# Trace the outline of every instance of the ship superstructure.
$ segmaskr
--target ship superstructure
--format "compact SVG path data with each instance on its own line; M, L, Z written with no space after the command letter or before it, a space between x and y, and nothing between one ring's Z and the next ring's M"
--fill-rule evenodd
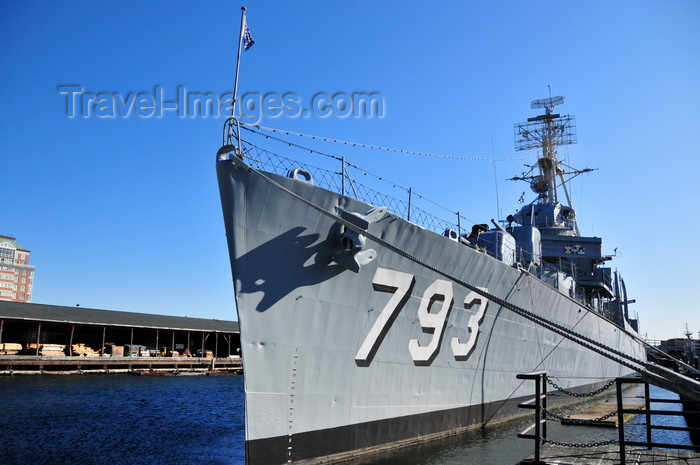
M628 321L637 330L637 320L629 320L628 301L624 281L619 273L604 265L614 257L605 254L601 238L581 236L568 187L569 181L580 174L594 171L589 168L577 170L563 164L557 157L557 147L576 143L575 117L568 115L561 115L554 112L555 107L564 103L565 97L558 96L532 101L532 109L545 108L545 113L528 119L526 123L515 124L515 150L539 150L538 159L528 172L511 179L527 182L537 197L513 215L508 216L506 230L516 237L516 243L523 243L518 248L518 259L527 265L536 264L538 277L622 326ZM530 228L535 228L539 233L540 248L535 252L531 251ZM563 190L564 198L559 197Z

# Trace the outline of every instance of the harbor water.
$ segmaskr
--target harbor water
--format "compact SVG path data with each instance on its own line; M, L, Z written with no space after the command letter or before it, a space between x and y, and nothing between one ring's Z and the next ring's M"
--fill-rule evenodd
M64 465L72 464L119 465L144 464L244 464L244 409L243 376L174 376L76 375L72 376L17 376L0 378L0 403L4 417L0 425L0 464L6 465L30 463ZM355 460L350 464L405 465L449 465L454 464L505 465L517 463L533 451L533 441L517 438L517 434L532 422L524 418L470 431L461 435ZM552 420L548 425L548 438L563 442L589 443L617 438L617 429L565 426ZM674 394L652 387L652 397L674 398ZM674 433L674 438L663 438L689 444L687 433ZM627 432L642 440L644 434L641 428L632 426ZM668 421L684 423L683 417L673 417ZM675 404L659 408L676 409Z
M0 465L39 464L56 465L207 464L244 464L244 404L242 376L141 376L119 375L56 375L34 376L0 377L0 400L3 416L0 426Z

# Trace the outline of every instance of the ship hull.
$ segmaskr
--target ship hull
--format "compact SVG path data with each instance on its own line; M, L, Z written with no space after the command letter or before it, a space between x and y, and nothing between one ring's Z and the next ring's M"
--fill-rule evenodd
M539 326L458 284L467 283L549 320L642 360L645 352L639 343L627 332L524 271L388 213L367 223L368 236L360 249L371 257L354 269L344 246L338 217L347 212L363 215L375 207L321 188L303 180L254 171L236 157L216 162L238 311L245 378L247 463L255 465L308 461L337 454L359 454L375 448L429 438L520 414L516 403L532 396L533 385L516 379L516 374L544 370L562 387L582 391L600 386L608 380L631 371Z

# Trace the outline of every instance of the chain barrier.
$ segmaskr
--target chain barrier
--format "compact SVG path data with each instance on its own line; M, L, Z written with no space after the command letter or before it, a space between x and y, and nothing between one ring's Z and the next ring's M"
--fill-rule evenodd
M611 387L615 383L615 379L612 379L602 387L596 390L589 393L576 393L568 390L559 386L548 377L546 380L548 384L549 384L557 390L567 395L579 398L593 397L603 392Z
M611 440L603 441L592 443L571 443L561 442L549 439L544 438L540 438L541 443L548 443L559 446L574 448L589 448L602 446L614 444L618 444L620 442L617 440Z
M606 420L613 417L617 415L617 410L609 413L598 418L592 419L576 419L564 416L551 411L541 407L548 417L552 417L558 420L564 420L571 424L582 425L586 425Z

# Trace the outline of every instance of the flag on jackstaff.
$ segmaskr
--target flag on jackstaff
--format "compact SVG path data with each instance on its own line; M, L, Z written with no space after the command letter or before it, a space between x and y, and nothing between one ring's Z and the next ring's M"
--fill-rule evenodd
M524 197L525 193L524 191L518 201L518 204L522 204L524 201Z
M244 28L243 46L245 51L246 51L255 43L251 35L251 34L246 21L245 30Z

